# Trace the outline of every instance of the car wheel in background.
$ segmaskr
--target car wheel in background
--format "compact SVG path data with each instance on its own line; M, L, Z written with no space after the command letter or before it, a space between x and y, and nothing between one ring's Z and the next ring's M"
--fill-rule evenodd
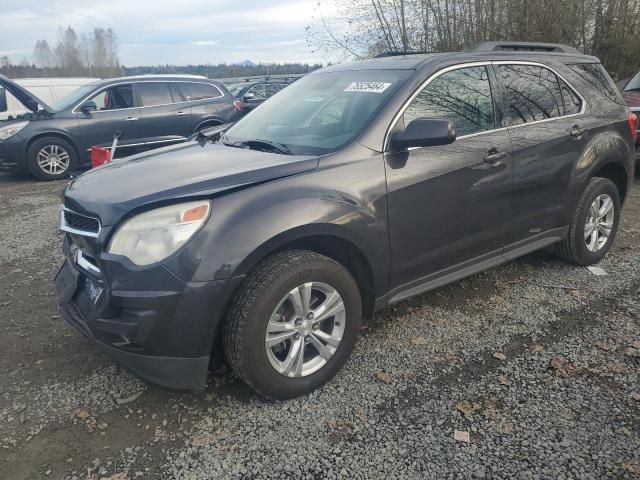
M40 180L56 180L68 177L77 167L77 155L73 146L68 142L62 139L55 137L43 137L33 142L28 149L27 154L27 164L29 169L33 176Z
M621 206L620 195L614 183L608 179L596 177L589 182L578 204L566 239L556 245L556 251L559 256L572 263L580 265L590 265L598 262L607 254L611 247L615 238L619 223Z
M359 332L362 313L361 297L356 283L345 267L329 258L310 251L293 250L276 253L264 260L253 269L235 295L225 320L223 335L225 354L230 364L239 377L263 395L279 399L288 399L311 392L329 380L342 368L353 349Z

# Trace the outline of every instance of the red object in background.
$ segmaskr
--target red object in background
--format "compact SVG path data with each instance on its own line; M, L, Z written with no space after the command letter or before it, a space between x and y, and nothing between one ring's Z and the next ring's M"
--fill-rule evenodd
M640 125L638 125L638 117L635 113L631 112L629 115L629 125L634 142L637 141L638 137L638 128L640 128Z
M236 109L241 113L242 113L243 109L243 105L242 101L238 100L237 100L233 102L233 103Z
M95 168L109 162L111 158L111 153L110 149L102 147L96 146L91 146L91 160L92 168Z

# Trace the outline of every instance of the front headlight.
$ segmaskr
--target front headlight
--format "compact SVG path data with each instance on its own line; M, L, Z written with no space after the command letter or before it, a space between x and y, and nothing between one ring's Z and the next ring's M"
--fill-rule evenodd
M138 215L128 220L119 227L108 246L108 253L126 256L134 263L138 265L148 265L159 261L167 257L178 249L193 236L208 218L211 205L210 201L193 201L159 208Z
M30 122L27 121L13 124L0 128L0 140L5 140L13 136L25 127Z

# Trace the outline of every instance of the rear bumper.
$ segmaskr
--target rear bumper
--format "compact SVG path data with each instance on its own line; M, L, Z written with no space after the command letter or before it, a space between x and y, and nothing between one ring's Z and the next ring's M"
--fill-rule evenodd
M72 242L69 235L65 241L65 260L55 279L60 311L67 322L96 343L118 363L148 381L165 387L179 389L205 389L209 362L222 311L235 286L241 281L241 277L205 282L184 282L159 264L148 269L134 268L116 259L90 259L87 269L87 257L78 258L80 247Z

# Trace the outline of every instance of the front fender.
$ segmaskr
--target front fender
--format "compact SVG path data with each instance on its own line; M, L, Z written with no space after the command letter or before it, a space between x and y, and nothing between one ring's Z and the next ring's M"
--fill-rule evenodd
M386 188L382 156L376 155L358 161L324 165L310 172L273 181L214 198L211 217L205 226L189 243L180 255L172 257L165 266L181 278L191 281L219 280L247 273L260 260L287 244L306 237L328 236L346 240L360 250L371 266L376 286L386 288L388 283L389 261L389 243L387 221Z

